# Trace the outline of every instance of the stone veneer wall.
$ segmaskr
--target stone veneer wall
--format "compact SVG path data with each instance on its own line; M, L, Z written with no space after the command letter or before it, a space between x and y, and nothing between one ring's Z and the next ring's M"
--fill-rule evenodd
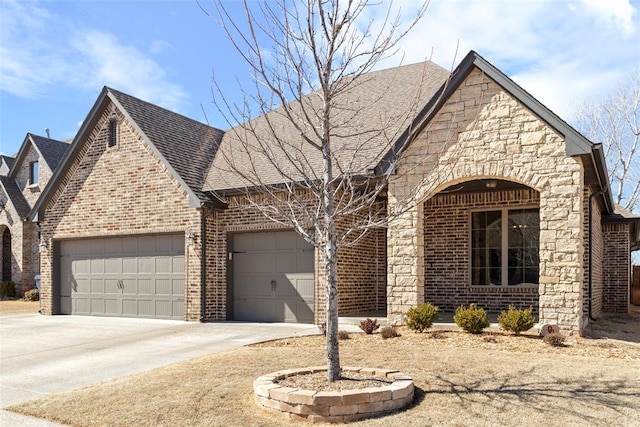
M604 254L603 256L606 261L604 265L603 278L603 304L602 311L610 313L627 313L628 309L631 279L630 250L630 228L629 224L621 223L603 223L604 249Z
M474 69L451 95L424 130L404 152L389 186L389 211L395 216L388 228L388 315L390 322L399 322L408 309L424 301L424 252L423 201L445 188L458 182L484 178L493 178L513 181L537 190L540 194L540 259L539 322L557 324L566 335L582 330L583 282L583 167L580 159L567 156L563 138L478 69Z
M499 312L507 309L512 304L519 308L533 307L537 314L538 308L538 287L526 287L472 286L470 274L471 268L471 210L499 208L539 207L539 193L531 189L462 194L438 194L424 202L424 230L425 300L436 305L443 311L453 311L462 304L476 303L490 312Z
M133 127L113 106L109 106L99 120L46 208L41 234L49 249L41 257L42 288L41 295L43 312L50 315L54 313L53 264L57 254L54 249L58 240L71 239L166 233L185 233L188 229L199 234L200 226L200 212L190 207L186 192L137 133ZM197 320L200 316L200 267L199 258L201 241L197 240L193 246L185 245L185 320ZM118 118L118 144L114 147L108 147L108 123L111 118Z
M583 204L584 202L584 247L585 247L583 260L584 266L583 289L583 317L588 323L589 309L589 236L590 232L593 248L591 252L592 258L592 268L591 315L596 318L602 313L603 295L603 251L602 216L601 209L597 198L592 199L592 230L589 230L589 196L594 192L585 186Z
M378 229L371 232L355 245L341 248L338 257L338 279L339 287L338 308L340 316L371 311L383 310L386 301L385 284L386 279L384 254L385 248L385 229ZM209 217L207 221L208 232L207 277L207 318L221 320L227 317L227 306L230 302L227 287L227 242L230 234L242 232L286 230L285 226L267 218L250 204L244 196L229 197L228 208ZM314 315L316 323L322 322L325 317L324 264L322 254L316 250L315 259L315 280ZM260 201L257 195L253 200ZM267 203L266 198L262 202Z

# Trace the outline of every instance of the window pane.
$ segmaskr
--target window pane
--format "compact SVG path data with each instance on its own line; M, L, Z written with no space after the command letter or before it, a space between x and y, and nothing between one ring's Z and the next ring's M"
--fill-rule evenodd
M501 265L502 243L502 211L487 211L485 212L476 212L472 213L472 234L471 238L472 244L472 284L476 286L497 285L501 285Z
M520 210L509 211L508 216L508 281L509 285L516 285L524 283L538 283L539 255L539 209L524 209Z

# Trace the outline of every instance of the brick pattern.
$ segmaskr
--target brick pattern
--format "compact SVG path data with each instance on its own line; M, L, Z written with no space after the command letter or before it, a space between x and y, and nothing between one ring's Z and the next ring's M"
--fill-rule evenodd
M391 370L351 367L343 367L342 371L359 373L393 381L388 385L351 390L337 391L318 391L285 387L277 383L290 376L326 372L326 367L311 367L307 368L286 370L267 374L256 379L253 384L256 404L269 412L277 414L291 421L307 421L315 423L346 423L375 416L405 407L413 401L414 395L414 386L412 378L398 371Z
M592 230L589 229L589 197L594 193L590 188L585 187L583 200L584 208L584 248L585 246L583 261L584 267L583 290L583 316L584 322L588 322L589 310L589 255L590 251L589 244L589 236L590 232L593 248L591 252L592 258L592 281L591 300L592 316L596 318L601 315L603 308L603 267L604 263L603 254L602 216L601 209L596 197L592 202Z
M580 159L567 156L563 138L476 68L445 103L427 127L407 149L398 163L397 170L389 185L389 207L393 217L388 229L388 317L391 322L398 322L410 307L422 301L424 293L424 253L423 202L442 189L459 182L483 178L493 178L514 181L540 192L540 261L539 312L540 322L557 324L565 334L577 333L582 329L583 289L583 167Z
M606 262L604 263L603 280L602 311L610 313L627 313L628 309L631 280L630 249L630 224L603 224L604 249L603 257Z
M386 245L384 229L377 229L370 232L356 244L343 247L338 254L338 309L340 315L377 311L385 309L386 297L385 251ZM229 299L228 281L227 242L231 234L241 232L287 230L286 226L267 218L243 196L229 197L228 208L207 218L207 239L209 243L207 258L207 318L221 320L227 318ZM323 255L316 249L315 260L315 306L314 310L316 323L322 322L325 317L325 277ZM254 196L254 201L263 204L269 204L266 197Z
M0 232L4 231L4 227L8 227L11 234L11 276L16 285L16 289L19 296L30 289L35 288L35 281L34 276L40 272L40 259L38 249L38 232L36 224L24 221L19 216L4 193L0 196L5 207L0 213ZM45 161L33 146L29 144L25 156L15 177L15 181L29 205L33 206L52 176L52 172ZM37 184L31 185L29 181L30 173L30 164L34 161L38 161L39 173L39 179Z
M102 115L46 209L42 232L42 236L49 248L42 256L42 307L45 314L54 314L53 266L56 242L63 239L91 238L127 235L136 235L193 231L198 235L200 228L200 211L189 207L188 197L185 191L137 133L134 127L112 105ZM197 320L200 316L200 242L198 238L193 246L185 245L185 320ZM114 147L108 147L108 122L113 118L118 119L118 144Z
M425 225L424 230L425 300L436 305L443 311L453 311L462 304L476 303L489 312L499 312L507 309L511 303L519 308L533 307L536 313L538 309L538 287L500 287L494 286L472 287L470 274L471 266L471 214L472 210L508 207L512 208L537 207L539 203L539 193L533 189L496 192L438 195L427 200L424 204Z

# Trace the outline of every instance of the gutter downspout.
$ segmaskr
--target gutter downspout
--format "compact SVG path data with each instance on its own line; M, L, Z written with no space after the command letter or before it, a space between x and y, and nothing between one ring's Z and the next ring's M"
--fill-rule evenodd
M592 256L593 252L592 243L593 238L592 237L592 200L596 197L602 195L606 192L605 189L589 195L588 214L588 218L589 234L588 238L589 248L589 258L588 265L589 269L588 280L588 315L589 319L593 321L597 321L597 318L593 318L592 305L592 289L593 285L592 281L593 271L592 273L593 263Z
M206 293L207 265L206 261L207 257L207 243L206 226L207 218L215 212L214 208L210 210L204 206L202 209L201 234L201 315L199 321L202 322L206 322Z

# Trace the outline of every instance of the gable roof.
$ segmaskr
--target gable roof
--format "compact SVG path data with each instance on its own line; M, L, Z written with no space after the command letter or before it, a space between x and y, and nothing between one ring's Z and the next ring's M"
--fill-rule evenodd
M15 158L10 156L2 155L0 155L0 168L4 164L6 168L6 176L12 168L15 162Z
M59 163L69 146L69 144L65 142L28 133L27 133L18 153L16 154L14 162L8 175L14 178L16 174L29 150L29 146L31 146L37 151L39 155L49 167L52 172L56 169Z
M57 167L64 154L69 147L69 143L48 138L28 133L28 136L36 148L40 153L51 170L54 171Z
M0 185L10 201L11 201L19 216L22 219L26 218L29 213L30 209L29 205L14 179L10 177L0 175Z
M594 170L594 174L601 189L606 190L610 188L603 155L599 144L594 144L536 99L530 94L477 53L472 50L465 57L452 73L450 78L436 93L440 95L433 98L417 116L413 124L413 129L423 129L476 67L543 121L564 137L566 154L570 156L582 156L589 159ZM408 129L398 140L394 146L378 164L375 168L377 174L388 172L394 166L394 161L408 146L411 142L410 137L415 132ZM613 212L613 201L609 191L605 191L602 196L608 212Z
M150 103L105 86L84 121L70 148L60 161L60 166L54 173L51 180L29 215L30 220L37 220L40 214L71 167L81 149L87 141L88 137L109 104L113 103L135 129L150 148L180 185L184 188L189 197L190 206L198 207L210 202L210 198L201 191L206 169L211 162L224 132Z
M342 86L332 105L332 121L336 124L332 138L332 149L336 169L342 167L358 174L369 174L372 166L376 164L388 150L390 145L410 122L412 118L437 92L449 75L447 70L430 61L365 73L356 80L347 78L340 82ZM286 116L284 107L278 108L227 131L222 140L221 146L209 169L203 189L207 191L222 192L253 186L250 179L241 174L251 175L268 185L281 183L283 179L272 163L260 154L262 144L270 144L267 149L281 168L289 168L285 172L290 181L303 181L305 176L320 177L322 173L322 158L319 150L304 142L301 133L312 135L314 130L305 123L320 117L317 112L322 109L315 91L298 101L294 101L287 105L296 115L312 115L300 121L297 129ZM248 144L237 144L239 138L247 139ZM233 168L229 167L227 158L233 158ZM273 130L277 131L278 141L273 138Z

